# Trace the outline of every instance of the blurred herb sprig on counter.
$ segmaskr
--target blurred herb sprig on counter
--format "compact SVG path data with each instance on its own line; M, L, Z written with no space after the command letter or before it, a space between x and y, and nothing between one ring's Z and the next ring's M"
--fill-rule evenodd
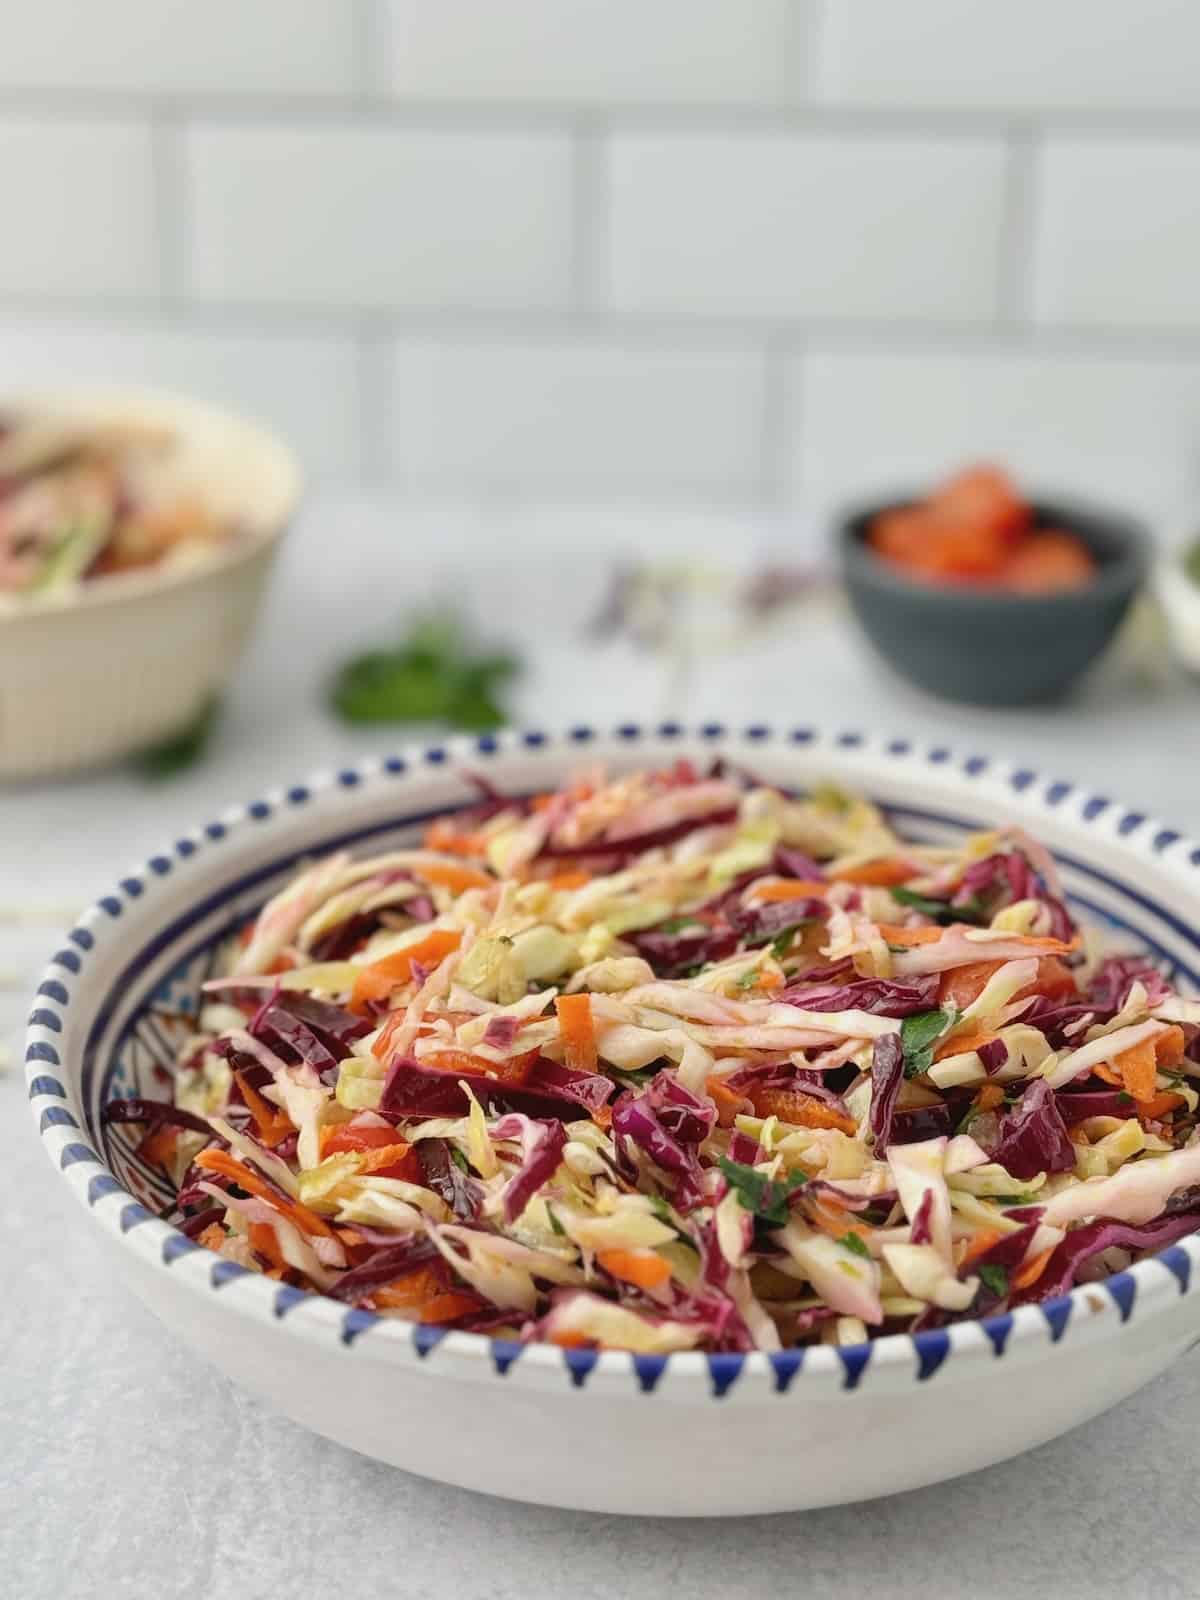
M508 652L474 653L462 623L449 613L415 618L397 647L363 653L346 661L336 672L331 688L332 707L343 720L355 724L440 722L465 731L486 731L502 725L508 719L498 694L520 669L518 658Z
M221 708L220 698L212 697L191 721L162 740L137 752L132 759L136 771L147 780L160 781L172 778L189 769L202 759L208 750Z

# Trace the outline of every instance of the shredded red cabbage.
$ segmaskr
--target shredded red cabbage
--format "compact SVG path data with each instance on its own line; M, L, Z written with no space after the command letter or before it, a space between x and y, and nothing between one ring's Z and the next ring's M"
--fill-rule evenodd
M1071 1171L1075 1165L1075 1151L1053 1091L1044 1079L1035 1079L1014 1107L1001 1119L998 1136L989 1153L992 1160L1005 1168L1015 1179L1030 1179L1043 1172Z
M496 1139L519 1140L522 1147L522 1165L506 1186L501 1196L505 1221L511 1225L519 1218L529 1201L558 1168L567 1140L566 1132L561 1121L537 1120L519 1114L507 1114L498 1120L492 1131Z
M928 1011L937 1007L940 978L936 973L904 983L878 979L859 979L846 983L813 983L810 977L779 992L776 999L806 1010L829 1012L855 1009L882 1016L900 1018Z
M904 1061L902 1044L898 1033L889 1033L876 1040L873 1052L871 1073L872 1087L870 1109L870 1123L876 1155L882 1157L893 1140L897 1100L904 1078Z
M1013 1296L1013 1304L1040 1300L1065 1293L1072 1287L1079 1268L1094 1255L1111 1247L1135 1251L1157 1251L1200 1228L1200 1209L1162 1216L1148 1223L1137 1226L1114 1220L1101 1218L1072 1229L1056 1248L1046 1267L1035 1283Z

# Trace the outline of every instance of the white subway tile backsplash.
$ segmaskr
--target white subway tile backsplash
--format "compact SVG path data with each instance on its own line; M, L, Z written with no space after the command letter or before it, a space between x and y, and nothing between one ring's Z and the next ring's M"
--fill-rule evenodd
M360 473L356 348L351 338L212 331L143 322L0 318L0 361L6 393L74 383L120 384L174 389L251 416L276 429L301 456L306 473L322 479L351 480Z
M602 340L597 337L538 342L507 339L465 342L402 338L394 348L389 435L394 478L406 486L467 484L478 487L522 488L534 493L578 491L751 497L759 487L759 442L764 383L763 357L747 349Z
M654 135L617 134L610 143L610 276L613 304L621 311L683 312L754 317L866 317L950 321L988 319L996 313L1006 154L998 140L762 133L733 136L673 132Z
M1195 108L1200 100L1200 7L1176 0L1003 0L827 0L822 35L820 98L849 104L1035 110Z
M1044 151L1037 183L1035 315L1042 320L1080 324L1200 327L1200 140L1159 140L1050 140Z
M339 307L562 307L568 299L570 262L570 152L567 137L555 133L418 131L397 128L291 125L199 127L189 130L184 148L192 200L186 274L190 291L204 301L263 301Z
M114 297L152 295L159 289L150 134L146 126L132 122L44 120L12 116L0 118L0 191L3 195L5 223L0 241L0 294Z
M141 92L286 93L350 92L355 86L354 8L348 0L133 0L37 0L8 21L0 50L0 86Z
M855 348L818 349L791 364L791 492L819 516L850 500L928 484L934 477L971 461L993 459L1008 464L1027 486L1172 516L1200 492L1200 361L978 347L955 351L926 346L880 351Z
M800 66L790 52L802 44L802 5L783 0L613 0L421 0L389 0L390 90L404 98L715 104L777 102L788 96L790 75Z

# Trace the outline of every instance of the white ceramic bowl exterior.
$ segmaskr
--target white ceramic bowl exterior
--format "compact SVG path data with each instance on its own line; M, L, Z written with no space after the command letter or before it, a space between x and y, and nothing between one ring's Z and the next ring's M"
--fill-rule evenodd
M1154 591L1165 613L1173 647L1180 660L1191 672L1200 673L1200 585L1193 581L1184 569L1181 549L1173 548L1157 562L1153 577Z
M299 493L299 468L283 444L250 423L176 397L120 391L84 391L15 397L0 409L166 425L182 439L180 478L246 529L246 536L190 569L151 569L107 578L64 595L0 601L0 780L81 769L120 757L184 728L228 682L248 638L280 536L293 515Z
M1134 1391L1197 1340L1200 1245L1191 1237L1103 1283L985 1320L838 1349L659 1357L532 1346L401 1323L280 1285L203 1250L153 1215L169 1197L120 1127L101 1128L98 1110L111 1094L160 1093L154 1066L171 1053L172 1019L192 1005L218 939L254 910L307 853L337 845L377 849L412 833L430 815L476 797L461 772L481 769L503 791L522 795L555 785L580 758L622 767L723 754L791 787L829 776L874 796L910 834L935 840L1006 820L1024 823L1058 852L1069 894L1083 915L1109 923L1123 942L1154 952L1184 989L1200 989L1200 846L1108 799L980 758L798 728L775 738L758 728L736 738L713 726L689 736L670 723L659 730L489 736L417 751L273 794L183 837L120 884L81 920L46 973L31 1019L26 1062L32 1105L49 1156L98 1225L116 1270L168 1325L227 1373L312 1429L384 1461L467 1487L548 1504L642 1514L720 1515L802 1508L896 1492L984 1466L1057 1435Z

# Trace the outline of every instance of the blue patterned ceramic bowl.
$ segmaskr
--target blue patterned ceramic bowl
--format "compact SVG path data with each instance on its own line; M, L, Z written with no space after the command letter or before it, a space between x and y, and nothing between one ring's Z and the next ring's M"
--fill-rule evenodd
M944 1479L1035 1446L1120 1400L1163 1369L1200 1334L1200 1241L1187 1239L1099 1285L989 1319L858 1346L774 1353L652 1356L528 1346L386 1319L281 1285L211 1255L155 1216L169 1198L119 1127L101 1128L99 1109L112 1094L163 1096L166 1068L221 938L253 913L308 854L339 847L387 849L410 837L428 818L475 796L462 773L473 768L513 795L546 790L583 758L619 768L722 753L789 787L830 776L873 796L910 835L936 841L1009 820L1027 826L1055 850L1076 909L1170 967L1184 990L1200 991L1200 846L1106 797L981 757L845 732L663 726L513 733L422 748L274 793L184 835L117 885L81 919L47 969L30 1018L26 1064L33 1114L49 1158L90 1216L115 1269L167 1324L217 1365L305 1425L379 1459L470 1488L543 1503L629 1513L707 1515L775 1511L865 1498Z

